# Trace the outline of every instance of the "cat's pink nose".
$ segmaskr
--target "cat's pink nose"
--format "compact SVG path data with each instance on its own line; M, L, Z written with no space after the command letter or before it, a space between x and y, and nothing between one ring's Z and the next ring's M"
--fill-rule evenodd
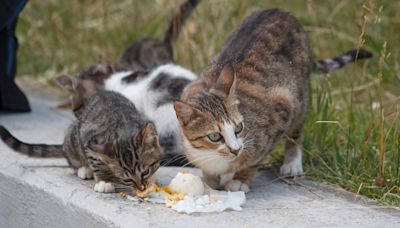
M237 156L241 149L241 147L238 149L234 149L230 148L230 152L236 156Z

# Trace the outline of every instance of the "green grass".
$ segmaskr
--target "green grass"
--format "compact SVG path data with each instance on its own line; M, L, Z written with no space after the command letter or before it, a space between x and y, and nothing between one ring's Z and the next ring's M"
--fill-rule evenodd
M309 113L304 135L305 169L309 177L339 185L349 190L389 204L400 206L400 66L398 60L400 56L400 14L396 13L400 6L400 1L368 0L291 1L221 0L217 1L203 0L185 28L175 46L175 55L177 62L197 72L201 70L220 49L232 30L236 27L245 16L258 9L277 7L290 11L295 15L310 34L316 58L330 57L352 48L363 46L374 52L374 59L349 66L330 75L315 75L313 79ZM41 82L51 82L54 77L62 73L73 73L98 60L102 57L114 61L130 42L140 37L149 36L161 37L167 26L167 22L175 8L181 1L176 0L138 1L124 0L111 2L90 0L74 1L41 0L29 2L21 15L18 30L20 40L19 61L18 70L20 75L33 78Z

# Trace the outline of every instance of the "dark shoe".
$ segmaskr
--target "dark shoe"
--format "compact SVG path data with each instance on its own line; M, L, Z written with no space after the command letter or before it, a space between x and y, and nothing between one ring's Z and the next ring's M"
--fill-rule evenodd
M6 83L1 83L0 88L0 111L13 112L30 112L31 110L29 103L25 95L24 94L13 81L8 80Z

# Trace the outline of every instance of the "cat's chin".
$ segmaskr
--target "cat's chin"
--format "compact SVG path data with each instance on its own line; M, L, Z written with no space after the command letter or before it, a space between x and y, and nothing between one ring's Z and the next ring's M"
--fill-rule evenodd
M217 151L211 150L202 150L192 147L185 137L183 143L185 153L190 163L194 164L195 166L199 168L203 171L209 174L216 175L220 175L225 174L231 172L232 167L232 163L237 160L238 156L233 155L225 156L220 155Z
M224 157L220 156L217 152L211 151L191 151L191 152L187 154L188 159L197 167L201 169L203 171L210 174L217 175L221 175L230 172L231 166L232 158Z

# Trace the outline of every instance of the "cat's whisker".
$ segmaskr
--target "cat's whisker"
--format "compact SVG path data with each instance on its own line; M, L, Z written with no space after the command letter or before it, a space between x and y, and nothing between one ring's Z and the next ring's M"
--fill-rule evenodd
M191 164L195 165L193 164L198 161L202 161L204 159L212 158L216 156L212 154L213 155L203 155L198 157L198 158L188 162L184 165L181 167L185 167L190 164Z
M199 166L207 162L212 162L210 161L221 159L216 156L212 156L214 157L211 157L207 159L205 159L199 162L198 166L199 164Z
M208 155L199 157L198 158L188 162L188 163L183 166L184 167L190 164L194 164L196 162L204 160L202 159L207 159L212 158L216 155Z
M177 161L182 160L182 161L186 159L186 155L182 154L178 154L180 155L177 155L173 157L170 159L166 160L166 162L161 166L163 167L168 166L173 163Z

